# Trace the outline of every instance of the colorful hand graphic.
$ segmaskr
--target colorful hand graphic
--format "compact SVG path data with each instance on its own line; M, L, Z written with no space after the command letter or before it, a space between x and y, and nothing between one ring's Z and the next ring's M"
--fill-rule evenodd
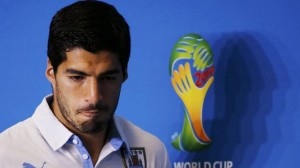
M171 55L169 65L169 71L173 87L175 91L182 101L185 107L184 112L184 120L182 129L180 133L173 133L171 144L177 149L183 151L199 151L211 146L211 141L204 129L202 119L202 114L203 106L206 94L214 79L214 63L212 50L209 44L201 35L195 34L186 34L179 39L174 46Z
M189 132L192 133L194 132L197 135L194 135L197 140L203 144L209 144L211 141L209 137L205 133L202 122L202 110L205 96L214 79L212 75L207 82L202 88L198 88L195 84L192 77L190 67L190 65L187 61L184 66L179 64L179 71L175 70L173 71L172 84L175 91L180 98L184 104L186 109L185 116L184 127L189 126L186 122L190 121L191 125L191 130L187 132L187 128L183 128L183 133ZM191 135L186 135L180 138L188 137L192 138Z

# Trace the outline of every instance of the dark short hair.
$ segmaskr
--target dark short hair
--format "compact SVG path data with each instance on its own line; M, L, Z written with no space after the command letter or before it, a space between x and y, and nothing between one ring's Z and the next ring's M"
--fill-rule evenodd
M81 48L93 53L95 53L104 50L117 54L124 73L127 68L128 62L130 55L130 37L129 26L125 20L112 5L98 1L79 1L77 2L65 7L58 11L53 17L50 26L48 45L48 52L47 50L48 57L53 67L55 74L58 67L66 58L66 52L76 48Z

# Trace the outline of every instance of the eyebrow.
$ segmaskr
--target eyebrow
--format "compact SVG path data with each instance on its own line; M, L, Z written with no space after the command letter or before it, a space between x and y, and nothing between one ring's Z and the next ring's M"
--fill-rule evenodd
M81 75L88 76L90 75L82 71L71 68L69 68L65 70L65 73L73 74L77 75ZM99 75L101 76L106 75L110 75L117 74L121 72L119 69L111 69L113 70L109 70L104 72Z
M86 75L84 76L88 75L88 74L82 71L77 70L72 68L69 68L65 70L65 73L73 74L80 75Z

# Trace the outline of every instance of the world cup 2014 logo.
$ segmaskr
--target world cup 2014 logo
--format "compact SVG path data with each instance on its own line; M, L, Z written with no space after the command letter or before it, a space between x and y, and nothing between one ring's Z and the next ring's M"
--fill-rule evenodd
M173 133L171 145L177 149L183 151L199 151L208 148L212 141L207 135L203 127L202 114L203 106L206 94L214 79L214 63L211 49L207 41L197 34L187 34L179 39L176 43L174 47L170 58L169 71L171 78L172 85L176 93L182 101L185 107L184 112L184 119L181 133Z

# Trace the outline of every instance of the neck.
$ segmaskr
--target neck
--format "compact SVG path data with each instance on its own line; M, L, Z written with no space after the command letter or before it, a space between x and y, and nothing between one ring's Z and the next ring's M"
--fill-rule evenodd
M101 151L106 141L107 129L103 129L101 132L93 134L89 134L83 133L77 134L80 138L84 146L87 150L91 157L93 164L94 165L95 165L99 157Z

